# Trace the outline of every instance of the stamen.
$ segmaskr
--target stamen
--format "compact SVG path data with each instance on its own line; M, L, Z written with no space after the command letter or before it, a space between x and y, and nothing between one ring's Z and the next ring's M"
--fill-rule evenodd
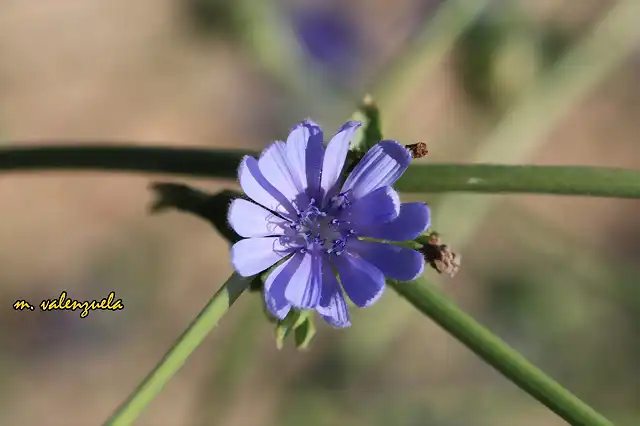
M299 231L300 231L301 227L301 225L297 222L293 222L289 224L289 226L292 230Z
M313 243L312 242L311 238L312 236L312 232L308 230L309 231L305 231L307 232L302 233L302 236L307 244Z
M342 210L346 208L351 206L351 202L348 198L348 193L352 190L347 190L332 197L331 201L334 207L340 209L338 210Z
M345 251L348 238L355 236L355 231L349 228L349 221L339 219L331 216L337 211L349 207L351 204L348 198L350 190L339 194L332 198L327 211L320 210L316 204L316 199L310 199L308 206L304 209L296 208L298 219L291 222L288 226L296 233L288 238L293 244L294 240L299 245L298 252L304 254L320 250L324 253L339 256Z
M301 222L313 220L318 217L325 217L326 213L320 210L316 205L316 200L312 198L309 203L307 207L302 211L297 208L298 213L298 217Z
M333 245L331 249L329 249L329 254L331 253L335 253L336 255L340 255L344 250L346 245L346 241L343 239L338 239L334 240Z
M341 220L333 218L329 223L329 225L335 228L337 228L341 225L351 224L350 223L350 222L346 220Z
M284 246L285 245L291 242L291 236L285 235L283 235L279 237L279 240L280 244Z

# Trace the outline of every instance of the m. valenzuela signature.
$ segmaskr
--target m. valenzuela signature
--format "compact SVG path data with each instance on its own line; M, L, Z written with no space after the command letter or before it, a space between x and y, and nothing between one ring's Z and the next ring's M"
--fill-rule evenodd
M66 291L62 291L59 297L55 299L45 299L38 305L41 311L69 310L73 311L80 310L80 318L86 318L90 311L97 310L115 311L125 309L121 299L116 299L115 292L111 292L104 298L99 301L95 300L89 301L81 301L68 298ZM36 309L34 305L25 300L18 300L13 305L14 310L20 311L27 309L32 311Z

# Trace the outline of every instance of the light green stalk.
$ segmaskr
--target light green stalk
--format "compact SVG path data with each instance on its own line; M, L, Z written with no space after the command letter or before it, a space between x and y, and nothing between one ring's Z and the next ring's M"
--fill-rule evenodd
M130 396L103 425L108 426L128 426L133 424L143 411L184 364L188 358L204 340L236 300L247 288L251 280L234 274L220 288L152 371L133 392Z

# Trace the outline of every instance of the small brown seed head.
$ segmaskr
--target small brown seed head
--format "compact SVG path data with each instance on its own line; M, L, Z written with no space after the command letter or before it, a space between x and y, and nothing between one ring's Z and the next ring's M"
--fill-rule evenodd
M426 262L440 274L445 273L452 277L456 275L459 270L461 261L461 256L451 251L449 247L445 244L441 244L439 235L434 233L430 236L428 244L425 244L421 250Z
M404 146L411 152L413 158L416 159L426 157L428 154L428 147L426 143L422 142L417 143Z

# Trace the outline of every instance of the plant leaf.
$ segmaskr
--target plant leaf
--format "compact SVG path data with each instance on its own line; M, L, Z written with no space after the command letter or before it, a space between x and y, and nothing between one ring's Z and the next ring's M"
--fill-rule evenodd
M285 339L294 328L295 325L300 317L300 311L292 309L285 318L286 319L277 321L277 324L275 329L276 345L279 350L283 349Z
M275 329L276 345L279 350L283 348L285 339L294 331L294 338L297 349L302 350L308 349L310 343L316 333L316 330L313 322L314 310L309 310L301 311L292 309L284 320L278 321Z
M172 208L195 215L209 222L229 244L233 244L242 238L229 227L227 219L228 211L231 201L237 198L246 198L242 193L230 190L224 190L212 195L198 189L179 183L156 182L151 185L151 189L156 193L156 199L149 208L152 213L158 213ZM262 291L264 280L273 267L267 271L253 278L248 288L250 292L257 292Z
M302 350L307 350L312 340L316 333L316 329L314 323L313 311L306 311L309 315L301 316L297 323L295 327L295 332L294 336L297 349Z
M238 192L230 190L224 190L212 195L198 189L193 188L184 184L174 183L159 182L151 184L151 189L155 192L157 197L150 209L152 213L157 213L172 208L185 212L193 214L207 221L231 244L238 241L242 238L230 228L228 224L227 217L229 206L232 200L238 198L245 198L242 194Z
M361 157L370 149L375 145L382 140L382 133L379 107L368 94L364 99L356 112L352 115L352 120L360 121L364 124L356 133L353 138L351 143L350 150L357 157Z

